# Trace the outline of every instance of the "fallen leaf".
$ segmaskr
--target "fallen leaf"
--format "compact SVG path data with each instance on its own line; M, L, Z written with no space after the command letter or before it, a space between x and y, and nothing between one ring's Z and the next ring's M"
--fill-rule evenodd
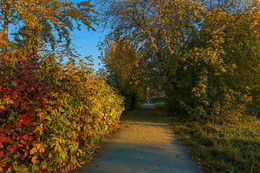
M138 157L138 159L142 159L142 157Z

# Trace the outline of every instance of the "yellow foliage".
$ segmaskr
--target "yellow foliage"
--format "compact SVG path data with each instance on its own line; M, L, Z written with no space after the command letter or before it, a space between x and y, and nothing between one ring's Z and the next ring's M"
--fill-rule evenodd
M38 156L37 158L37 156L33 156L31 160L31 161L34 165L37 161Z

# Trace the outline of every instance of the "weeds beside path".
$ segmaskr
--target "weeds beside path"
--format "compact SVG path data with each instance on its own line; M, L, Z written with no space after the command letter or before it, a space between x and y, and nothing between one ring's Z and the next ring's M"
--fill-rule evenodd
M249 122L245 121L240 123L226 123L224 122L221 124L210 122L197 121L181 122L178 119L172 120L174 130L181 140L190 148L192 157L196 158L199 162L199 163L203 168L205 172L231 172L240 173L244 172L259 173L260 171L260 122L256 120Z
M172 131L165 121L166 115L154 109L141 109L141 110L130 112L122 118L121 128L111 137L103 142L103 148L99 154L95 157L91 163L73 172L77 173L90 172L114 173L121 172L119 173L129 172L142 173L147 172L151 173L164 172L164 173L171 172L202 172L202 170L198 168L196 163L190 158L188 149L179 143L181 141L176 140Z

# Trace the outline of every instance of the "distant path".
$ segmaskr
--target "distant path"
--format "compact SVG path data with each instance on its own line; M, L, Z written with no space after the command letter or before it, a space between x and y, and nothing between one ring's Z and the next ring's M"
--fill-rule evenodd
M198 168L196 163L191 159L187 148L180 144L180 142L174 136L172 131L165 121L165 115L153 109L154 105L150 103L142 105L143 109L138 111L134 111L127 114L127 117L122 117L122 127L111 137L103 141L103 145L104 147L98 155L94 158L92 162L72 173L200 173L203 171Z
M151 97L149 97L149 103L146 103L146 102L140 107L145 108L155 108L155 106L152 101Z

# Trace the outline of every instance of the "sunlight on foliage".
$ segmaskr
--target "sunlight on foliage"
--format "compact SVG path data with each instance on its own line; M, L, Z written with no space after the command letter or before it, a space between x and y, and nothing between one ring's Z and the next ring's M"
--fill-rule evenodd
M4 27L0 31L0 47L1 51L0 58L0 172L27 172L58 171L69 165L78 165L83 161L90 160L104 136L108 133L115 127L124 108L123 97L119 96L117 91L106 83L106 79L102 77L97 77L87 63L90 59L78 59L78 64L72 57L65 63L58 61L59 57L63 55L59 51L52 53L50 51L40 52L45 47L42 43L56 40L45 40L41 32L33 33L35 26L44 28L43 23L47 25L46 21L52 22L64 36L70 39L66 29L71 24L66 21L62 24L59 20L67 10L70 10L73 19L89 21L84 15L79 18L80 11L67 2L60 4L59 1L53 1L51 5L44 1L38 2L41 6L40 10L34 1L17 3L19 1L5 1L3 8L9 8L9 10L17 10L16 13L21 16L22 21L25 25L19 31L19 36L25 40L18 40L10 41L7 37L7 31L9 23L4 23ZM86 2L78 5L84 8L90 4ZM41 31L51 32L51 28L47 28ZM4 14L6 18L12 17L5 12ZM37 18L34 10L42 17ZM23 7L28 5L29 9L20 7L22 5ZM64 4L63 12L59 11ZM62 16L54 16L55 13ZM52 37L50 34L46 36Z

